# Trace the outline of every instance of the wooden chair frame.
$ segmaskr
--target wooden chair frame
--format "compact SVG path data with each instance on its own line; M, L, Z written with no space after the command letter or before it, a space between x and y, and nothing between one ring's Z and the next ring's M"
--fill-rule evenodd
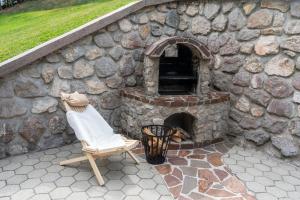
M98 158L105 158L118 153L123 153L125 152L129 154L132 159L137 163L135 164L139 164L139 161L131 150L133 148L137 146L139 142L138 140L131 140L124 137L123 138L125 142L125 146L106 150L104 151L100 151L90 148L88 144L84 141L81 141L82 146L82 150L84 155L76 158L68 159L70 160L61 161L60 164L62 166L71 164L83 161L88 160L90 164L98 182L101 187L105 183L103 178L96 164L95 160ZM63 103L66 109L66 111L70 111L72 110L76 112L82 112L86 109L83 107L74 107L70 106L67 102L63 101Z

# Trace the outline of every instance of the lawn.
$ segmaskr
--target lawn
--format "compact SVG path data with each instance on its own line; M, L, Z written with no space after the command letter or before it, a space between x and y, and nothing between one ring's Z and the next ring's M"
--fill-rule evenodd
M0 11L0 62L10 58L36 46L53 38L69 31L89 21L134 1L135 0L30 0L7 10Z

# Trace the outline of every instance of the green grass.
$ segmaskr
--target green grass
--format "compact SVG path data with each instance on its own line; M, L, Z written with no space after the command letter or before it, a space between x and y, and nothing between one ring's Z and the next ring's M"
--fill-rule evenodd
M134 1L135 0L31 0L12 8L0 12L0 62L10 58L36 46L53 38L69 31L89 21Z

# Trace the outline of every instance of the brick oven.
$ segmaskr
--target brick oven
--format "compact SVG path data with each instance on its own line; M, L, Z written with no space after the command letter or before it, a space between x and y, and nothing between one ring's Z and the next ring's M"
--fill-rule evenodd
M144 70L143 74L144 82L143 86L125 88L121 90L122 103L121 114L121 126L124 132L134 137L139 138L141 134L140 130L142 126L153 124L166 125L174 127L179 127L189 134L192 139L189 144L200 145L218 141L227 133L227 121L229 105L229 94L213 90L210 86L211 81L210 70L214 62L214 57L208 48L195 38L178 36L173 37L164 38L155 42L147 48L144 53Z

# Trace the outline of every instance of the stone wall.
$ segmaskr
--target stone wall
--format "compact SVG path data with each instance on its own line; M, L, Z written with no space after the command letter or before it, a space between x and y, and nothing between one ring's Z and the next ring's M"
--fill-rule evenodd
M141 86L143 82L143 54L145 47L163 37L185 34L198 38L202 43L206 44L215 55L215 65L211 72L214 89L231 92L231 110L228 123L233 136L240 144L251 145L256 144L263 150L273 155L279 156L283 155L297 159L300 133L299 107L300 99L300 36L300 1L236 1L185 1L169 3L143 9L105 28L31 64L6 76L0 82L0 118L1 134L0 157L58 146L74 141L74 134L67 124L64 113L58 97L60 91L70 92L76 90L87 94L92 102L112 126L117 130L120 125L120 109L121 103L118 89L125 87Z

